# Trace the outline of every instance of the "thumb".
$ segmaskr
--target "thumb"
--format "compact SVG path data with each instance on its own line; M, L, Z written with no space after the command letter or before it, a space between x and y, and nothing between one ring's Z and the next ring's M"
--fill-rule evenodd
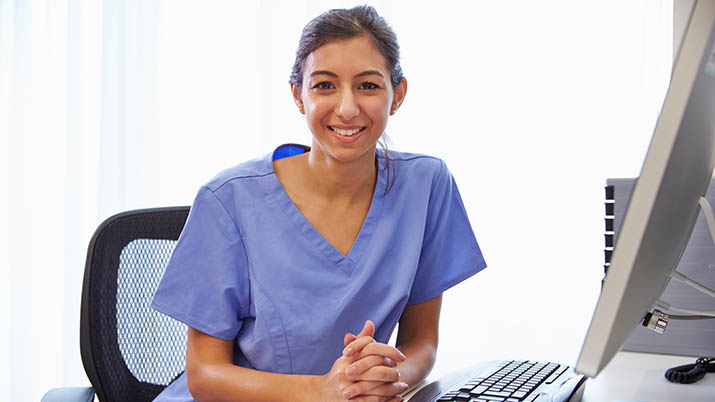
M345 334L344 341L344 346L346 346L355 340L357 337L353 334L349 332Z
M355 335L350 332L346 333L344 337L344 347L351 343L358 338L363 336L374 337L374 333L375 327L373 322L367 319L364 326L358 335Z
M374 323L370 320L366 320L366 321L363 328L360 333L355 337L359 337L364 336L374 337L375 327Z

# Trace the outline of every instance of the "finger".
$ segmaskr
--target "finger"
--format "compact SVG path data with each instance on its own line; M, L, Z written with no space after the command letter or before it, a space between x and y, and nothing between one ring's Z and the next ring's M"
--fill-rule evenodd
M362 336L374 337L375 330L375 326L373 322L370 320L366 320L366 321L363 328L359 334L357 336L358 338Z
M345 334L344 339L344 346L346 347L357 338L356 336L349 332Z
M400 377L399 371L397 367L377 366L373 366L368 369L362 373L351 376L349 378L354 381L372 381L391 382L395 382L399 381Z
M351 400L356 397L367 396L367 392L368 393L383 384L381 382L361 381L359 382L355 382L351 384L342 390L342 393L345 398Z
M401 402L405 399L400 396L391 397L371 396L359 396L348 401L353 402Z
M350 356L356 353L361 351L367 345L376 341L373 338L368 336L363 336L356 339L344 348L343 353L344 356Z
M384 383L380 385L372 390L367 392L366 395L382 396L387 397L393 397L398 396L404 392L408 389L408 384L401 382L395 382L391 383Z
M344 346L346 346L357 338L364 336L373 337L374 335L374 323L370 320L366 320L365 324L357 336L349 332L345 335L344 340Z
M375 384L368 382L360 382L352 385L350 391L351 392L359 392L364 389L367 390L348 399L351 401L402 401L403 399L400 394L407 390L408 386L406 383L397 383L379 384L370 390Z
M398 349L392 346L378 342L365 342L365 346L359 349L360 358L369 355L377 355L389 358L396 362L402 362L406 360L406 356ZM362 344L361 339L364 338L360 338L353 342L349 347ZM356 346L355 351L359 350Z
M345 372L349 378L354 379L358 376L365 372L369 369L376 366L381 366L394 367L395 365L391 359L376 355L369 355L347 366Z

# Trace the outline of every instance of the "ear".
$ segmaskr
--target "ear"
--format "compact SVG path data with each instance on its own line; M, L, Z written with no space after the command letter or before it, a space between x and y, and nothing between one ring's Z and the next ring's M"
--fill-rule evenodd
M299 110L301 114L305 114L304 106L303 104L301 92L301 87L300 87L295 84L290 84L291 92L295 103L298 107Z
M406 95L407 89L407 80L403 77L399 84L394 90L394 94L393 99L390 110L390 115L394 115L401 105Z

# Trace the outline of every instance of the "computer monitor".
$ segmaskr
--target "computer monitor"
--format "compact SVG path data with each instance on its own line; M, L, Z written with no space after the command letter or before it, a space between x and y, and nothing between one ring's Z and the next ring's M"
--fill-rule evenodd
M633 191L613 252L609 269L576 366L576 371L589 377L595 377L621 348L631 332L637 327L666 287L689 239L700 210L698 200L706 193L715 165L715 29L715 0L699 0L695 5L673 68L670 84L642 169Z

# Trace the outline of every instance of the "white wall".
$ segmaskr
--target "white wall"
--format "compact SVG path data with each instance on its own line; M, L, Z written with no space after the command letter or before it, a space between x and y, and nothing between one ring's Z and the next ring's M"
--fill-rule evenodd
M513 4L489 2L470 12L456 13L444 8L417 9L408 16L396 13L390 16L398 32L415 21L452 21L435 32L424 29L402 37L405 70L410 81L408 98L389 130L397 147L437 154L446 160L456 178L489 267L485 271L445 294L440 352L435 374L459 366L470 360L514 358L543 359L574 364L598 296L603 273L604 189L606 177L637 177L667 87L671 52L667 3L660 8L644 2L590 3L565 1L545 4L540 2Z

